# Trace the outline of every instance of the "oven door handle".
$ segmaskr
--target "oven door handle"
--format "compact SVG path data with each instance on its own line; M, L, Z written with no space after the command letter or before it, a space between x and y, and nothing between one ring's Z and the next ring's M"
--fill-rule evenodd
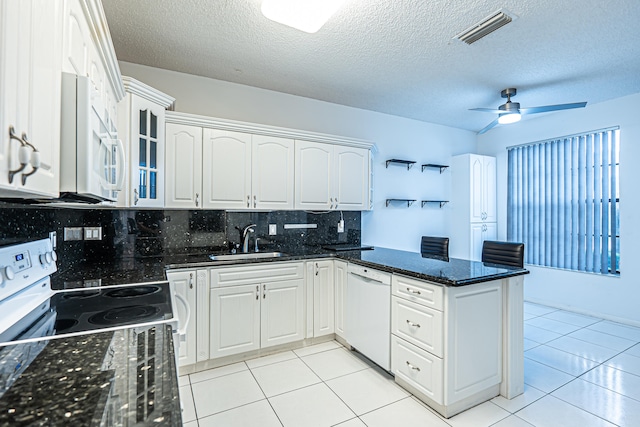
M186 300L179 294L175 292L176 299L185 306L186 312L186 318L183 323L182 328L179 327L177 331L179 335L181 340L184 340L184 336L186 339L187 328L190 320L191 314L190 306ZM180 323L182 319L178 318L178 323Z

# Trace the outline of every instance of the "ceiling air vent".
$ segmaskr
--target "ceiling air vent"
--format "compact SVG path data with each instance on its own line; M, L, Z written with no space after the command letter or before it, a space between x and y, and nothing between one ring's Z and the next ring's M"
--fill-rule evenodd
M497 11L471 27L454 37L468 44L472 44L482 38L512 21L516 17L508 15L503 9Z

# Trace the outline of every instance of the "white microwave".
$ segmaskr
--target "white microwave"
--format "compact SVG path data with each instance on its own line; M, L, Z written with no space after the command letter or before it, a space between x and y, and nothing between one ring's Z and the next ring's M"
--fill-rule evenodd
M62 72L61 133L60 188L61 198L88 202L117 201L118 192L123 187L126 170L124 147L121 140L117 139L117 134L99 93L93 86L88 77Z

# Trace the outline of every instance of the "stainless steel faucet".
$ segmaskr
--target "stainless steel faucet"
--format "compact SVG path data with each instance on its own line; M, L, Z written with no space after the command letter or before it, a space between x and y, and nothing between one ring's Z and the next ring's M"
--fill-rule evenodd
M250 232L251 233L255 231L252 227L256 227L256 224L250 224L241 229L237 227L240 232L241 236L242 253L248 253L249 251L249 240L248 236Z

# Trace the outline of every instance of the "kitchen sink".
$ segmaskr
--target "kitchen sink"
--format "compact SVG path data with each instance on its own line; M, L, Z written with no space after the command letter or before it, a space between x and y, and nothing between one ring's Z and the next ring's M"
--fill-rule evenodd
M217 255L213 254L208 257L213 261L219 261L238 260L249 259L272 258L276 258L286 256L289 254L281 252L253 252L251 253L247 253L225 254Z

